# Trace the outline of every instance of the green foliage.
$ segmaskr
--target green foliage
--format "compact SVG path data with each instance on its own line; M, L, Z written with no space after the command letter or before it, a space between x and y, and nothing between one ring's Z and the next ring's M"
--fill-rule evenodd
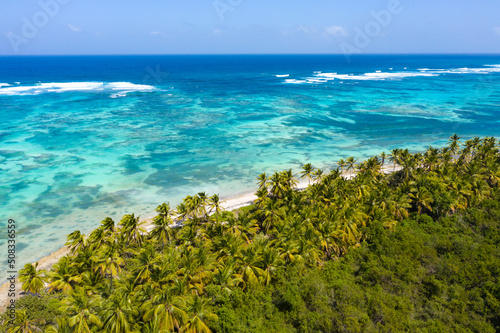
M42 305L39 299L24 298L29 325L51 325L46 331L83 332L494 332L500 330L500 156L497 141L492 138L475 138L462 143L455 134L444 149L429 148L426 152L413 154L406 149L397 149L357 164L353 156L339 162L339 168L328 173L305 163L301 175L311 183L304 191L295 191L297 182L291 170L258 176L258 198L252 205L231 213L222 209L218 195L209 196L204 192L188 197L173 211L167 203L158 206L151 233L146 232L139 218L133 215L125 215L118 225L108 218L87 238L77 230L67 237L72 252L47 273L49 288L56 298ZM400 170L389 174L381 172L387 157L390 162L389 169ZM25 276L37 277L36 267L28 267ZM182 228L172 228L174 221L182 222Z
M16 308L19 310L26 310L28 315L28 319L32 319L41 318L45 320L46 324L51 324L55 323L55 318L62 313L59 310L60 302L60 295L42 293L41 296L26 296L19 299L16 303Z
M60 299L61 295L47 294L43 292L39 296L33 295L28 295L21 298L16 301L16 309L18 312L25 312L25 322L32 322L34 326L38 327L42 329L48 325L56 323L56 317L62 314L59 310L60 304ZM5 331L13 326L8 324L9 318L3 313L0 317L0 331L4 332Z
M43 289L46 278L45 275L45 271L41 270L37 270L38 262L34 265L29 263L24 266L24 268L19 271L19 279L22 283L22 287L23 291L28 292L33 294L37 294Z

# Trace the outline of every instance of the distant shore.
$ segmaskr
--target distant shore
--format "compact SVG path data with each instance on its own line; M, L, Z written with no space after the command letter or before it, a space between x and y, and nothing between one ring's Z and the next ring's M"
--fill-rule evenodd
M233 211L252 204L258 197L252 192L248 192L243 194L225 199L222 200L221 207L227 211ZM63 257L69 254L70 251L68 246L64 246L49 255L38 260L38 270L49 270ZM11 298L8 295L10 286L10 282L6 281L0 287L0 312L3 312L9 303ZM142 219L140 220L146 224L144 224L144 228L149 232L154 228L153 223L153 217ZM299 190L305 190L309 185L309 181L305 179L299 179L296 189ZM383 173L388 174L401 169L400 167L388 166L387 165L382 168ZM16 277L16 299L17 299L25 295L21 294L22 290L20 281ZM356 176L356 171L352 172L343 172L342 175L345 179L350 179ZM151 217L156 214L151 213Z

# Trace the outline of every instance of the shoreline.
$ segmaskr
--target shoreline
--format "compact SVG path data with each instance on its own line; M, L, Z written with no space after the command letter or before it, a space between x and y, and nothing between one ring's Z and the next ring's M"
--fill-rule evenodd
M248 192L221 200L221 207L227 211L232 211L252 204L257 198L255 192ZM61 258L69 254L69 247L65 245L62 247L37 261L32 263L33 265L38 262L38 270L45 270L49 271ZM12 298L8 296L11 282L7 281L0 284L0 313L4 312L10 301ZM153 217L157 215L153 213L148 217L140 220L144 223L144 228L149 232L153 229L152 227ZM25 295L22 291L22 285L19 281L18 276L16 276L15 290L16 295L13 299L18 299ZM381 172L385 174L389 174L401 169L401 166L385 166L381 168ZM309 181L306 179L299 179L295 190L305 190L309 185ZM341 175L347 180L351 179L356 176L357 172L355 171L348 172L344 171Z

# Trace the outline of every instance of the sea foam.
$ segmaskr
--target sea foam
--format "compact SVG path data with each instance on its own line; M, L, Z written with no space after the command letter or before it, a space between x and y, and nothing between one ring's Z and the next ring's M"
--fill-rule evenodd
M348 74L326 73L315 74L314 77L306 78L307 82L317 82L318 78L326 81L338 79L341 80L357 80L361 81L370 80L383 80L400 79L408 77L429 76L437 76L437 74L429 73L405 72L398 72L394 73L384 72L379 71L372 73L367 73L358 75Z
M399 80L412 77L435 77L444 74L479 74L500 73L500 65L485 65L485 67L475 68L460 68L444 70L446 69L437 69L421 68L416 71L388 72L383 72L379 70L372 72L361 74L346 74L330 73L314 72L312 77L307 77L300 79L289 79L285 80L285 83L291 83L295 84L306 83L323 83L334 80L343 80L366 81L393 80Z
M46 93L80 92L121 92L120 96L130 92L141 91L150 91L155 90L155 87L147 85L137 84L126 82L64 82L62 83L41 83L33 85L8 86L0 85L0 95L36 95Z
M299 84L308 82L306 80L302 80L290 79L286 79L285 82L286 83Z

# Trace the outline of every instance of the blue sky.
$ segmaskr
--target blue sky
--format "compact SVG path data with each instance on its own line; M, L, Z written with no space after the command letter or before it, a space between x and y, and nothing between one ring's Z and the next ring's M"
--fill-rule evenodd
M0 5L0 55L70 54L201 54L224 53L412 53L500 53L500 1L496 0L270 0L121 0L1 0Z

